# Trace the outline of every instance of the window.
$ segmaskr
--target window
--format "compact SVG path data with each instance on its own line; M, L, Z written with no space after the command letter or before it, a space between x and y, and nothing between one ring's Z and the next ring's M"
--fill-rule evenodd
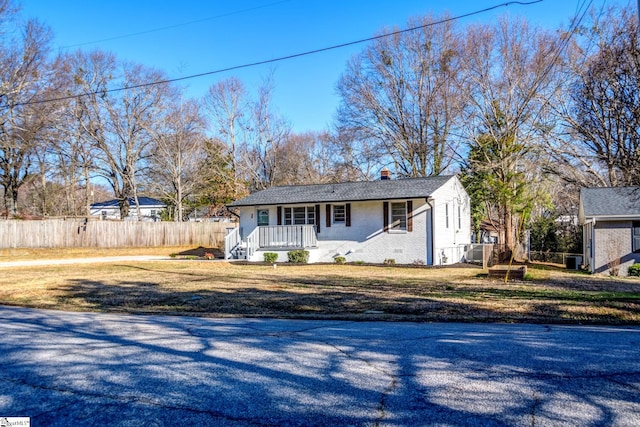
M632 231L632 251L635 253L640 253L640 221L634 221L632 225L633 226Z
M400 203L391 203L391 219L390 230L407 230L407 210L405 201Z
M311 206L304 207L284 207L284 225L294 225L315 224L315 207Z
M269 224L269 211L266 209L259 209L257 212L257 225L260 226L268 226Z
M462 228L461 219L462 218L461 211L461 207L462 206L458 205L457 213L458 217L458 227L456 228L460 229Z
M333 208L333 219L334 223L344 223L346 219L346 213L345 205L334 205Z
M448 202L445 206L445 215L446 227L448 230L449 226L449 205Z

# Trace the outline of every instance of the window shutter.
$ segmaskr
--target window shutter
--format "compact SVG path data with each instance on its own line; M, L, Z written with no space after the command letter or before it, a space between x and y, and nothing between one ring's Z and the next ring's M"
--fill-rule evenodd
M280 226L282 225L282 208L281 206L277 206L277 225Z
M389 228L389 203L385 201L384 203L383 201L383 230L384 232L388 232Z
M316 232L319 233L320 233L320 206L321 205L317 204L315 206L315 220Z
M331 227L331 206L330 204L326 204L325 215L326 213L326 228Z
M640 222L633 222L632 245L632 251L636 253L640 251Z
M407 232L412 232L413 230L413 203L411 200L407 201Z
M346 227L350 227L351 225L351 204L349 203L348 202L345 206L345 223Z

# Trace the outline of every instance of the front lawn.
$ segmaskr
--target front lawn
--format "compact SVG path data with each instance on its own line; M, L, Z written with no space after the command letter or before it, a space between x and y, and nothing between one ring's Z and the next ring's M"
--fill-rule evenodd
M124 263L20 268L3 270L0 279L0 304L66 310L208 316L232 316L372 320L428 321L640 324L640 280L595 277L577 273L529 268L528 280L507 283L486 277L479 268L429 268L346 265L252 265L204 261L170 260L159 262L128 262Z

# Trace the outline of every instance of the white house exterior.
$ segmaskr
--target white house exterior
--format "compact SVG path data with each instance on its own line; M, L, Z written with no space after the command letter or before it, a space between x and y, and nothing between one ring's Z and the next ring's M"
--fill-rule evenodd
M470 244L470 198L455 175L437 177L394 180L385 179L377 181L279 187L273 187L250 195L229 205L239 210L240 226L228 233L225 250L228 258L241 257L253 261L263 261L265 252L275 252L279 254L278 262L287 261L287 251L294 249L304 249L310 252L309 262L332 262L336 256L343 256L350 262L357 261L379 263L392 259L399 264L416 263L430 265L452 264L463 260L465 247Z
M117 199L96 203L90 205L90 216L98 218L102 220L120 220L120 210L119 203ZM156 199L148 197L138 197L141 220L148 221L160 221L159 215L162 210L166 209L166 205L162 202ZM137 208L134 198L129 198L129 206L130 206L128 219L137 219Z
M612 269L618 269L618 274L625 277L629 266L640 262L640 187L611 187L609 188L582 188L580 194L579 221L583 229L583 256L584 264L591 273L600 273L609 274Z

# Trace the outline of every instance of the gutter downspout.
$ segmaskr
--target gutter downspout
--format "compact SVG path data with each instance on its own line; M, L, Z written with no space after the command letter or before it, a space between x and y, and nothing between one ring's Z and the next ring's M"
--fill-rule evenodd
M430 234L431 246L430 244L431 263L430 265L435 265L435 255L434 248L435 250L434 221L434 212L435 206L432 204L434 201L433 197L430 196L426 198L426 202L430 208L430 217L431 227ZM428 260L429 254L428 252L427 257L427 263L429 266Z
M590 260L589 258L590 267L589 269L591 274L595 274L595 260L596 254L594 246L596 241L595 234L596 229L595 227L596 223L596 219L592 218L591 222L590 251Z

